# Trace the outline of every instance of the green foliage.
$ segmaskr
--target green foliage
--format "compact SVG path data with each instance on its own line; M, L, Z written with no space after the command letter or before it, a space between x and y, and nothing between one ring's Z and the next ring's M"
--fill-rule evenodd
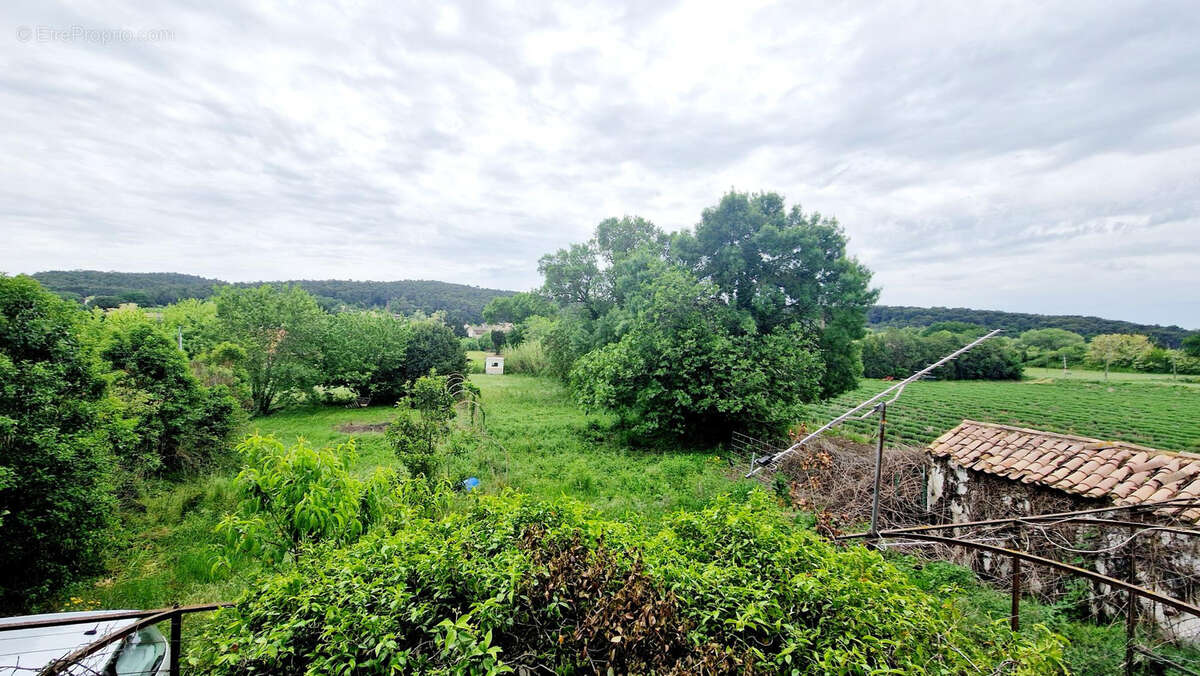
M328 310L336 309L340 305L387 310L403 314L444 312L448 323L457 329L464 323L479 323L482 318L481 309L494 298L509 296L511 292L437 281L419 280L405 280L388 282L336 280L299 280L278 282L283 286L299 286L320 299L318 303ZM168 305L186 299L205 299L214 295L214 288L228 285L220 280L173 273L129 273L77 270L40 272L34 275L47 289L80 297L99 295L112 296L115 302L123 302L120 297L138 291L154 305ZM241 283L233 286L246 288L257 284Z
M454 417L455 399L447 385L447 377L432 374L416 379L412 385L406 402L412 413L405 411L390 424L386 432L386 438L393 451L412 477L423 476L431 479L439 464L437 456L438 446L450 432L450 424Z
M865 376L871 378L904 378L932 363L977 338L977 332L972 330L957 334L944 330L936 331L901 328L871 332L861 341L862 361ZM933 378L945 380L1016 380L1022 377L1022 368L1019 355L1010 341L1002 337L994 337L931 373Z
M225 387L219 385L212 389L204 388L191 373L185 357L172 340L145 318L132 320L106 322L106 333L101 344L101 356L115 372L114 391L125 405L124 415L136 421L132 430L136 438L126 447L120 449L119 458L125 469L137 476L160 470L196 469L224 449L239 420L237 403Z
M762 334L796 322L821 328L820 344L826 367L822 375L822 394L828 397L854 387L858 368L851 342L863 336L867 312L879 295L869 287L870 271L846 254L844 233L836 220L817 213L804 213L797 204L788 211L781 196L775 193L752 194L731 192L723 196L719 204L704 211L694 233L684 231L674 237L671 250L703 280L711 281L732 306L751 315Z
M220 290L215 299L223 333L246 351L244 365L248 376L255 413L267 414L277 407L281 395L292 389L307 389L320 381L320 361L325 315L311 295L298 287L263 285L243 288L227 287Z
M505 332L497 329L491 331L489 336L492 347L495 352L499 353L507 341Z
M217 618L205 642L213 647L196 665L207 673L467 673L496 673L541 665L557 673L611 670L618 673L740 673L744 670L801 673L961 673L995 669L1004 661L1016 674L1060 671L1061 641L1044 630L1031 637L1016 637L1000 624L965 624L956 608L916 588L878 554L862 548L839 550L782 518L767 496L756 490L745 503L721 501L698 513L677 513L657 532L602 519L575 503L560 500L547 503L511 495L474 500L466 512L431 518L409 511L398 532L372 535L347 549L325 546L300 560L298 567L266 581Z
M216 530L225 539L225 553L217 563L227 565L229 555L248 554L274 564L296 558L306 546L322 542L348 543L360 537L372 524L384 515L393 475L381 469L365 481L354 478L346 468L355 450L353 441L333 447L314 449L301 437L294 446L287 448L273 437L264 437L256 434L242 441L238 448L245 465L234 481L239 499L237 508L217 525Z
M1104 334L1095 336L1088 342L1087 359L1092 365L1103 366L1106 374L1112 366L1133 368L1148 356L1153 347L1146 336L1142 335L1118 334Z
M1189 356L1195 358L1200 358L1200 333L1199 333L1186 337L1182 342L1181 346L1184 353Z
M349 386L357 395L379 403L393 403L404 394L410 337L412 330L406 321L387 313L349 311L335 314L327 321L323 340L322 367L324 386Z
M406 353L403 371L404 381L412 381L429 374L431 370L441 374L462 373L466 370L466 352L452 330L440 322L433 320L413 322L411 335Z
M537 292L523 292L505 296L501 296L494 298L483 307L482 314L485 321L489 323L502 323L506 322L519 323L534 315L547 316L552 315L556 309L553 301Z
M112 524L115 506L112 490L113 438L127 438L128 432L120 428L93 350L81 340L83 315L75 305L44 290L31 277L0 277L0 542L0 612L26 611L81 574L95 571Z
M551 374L551 363L548 355L540 340L528 340L518 346L506 348L503 353L505 372L515 374L519 373L537 376Z
M210 350L223 341L223 337L215 303L196 299L184 299L163 308L161 322L166 334L174 339L182 332L183 347L189 358L194 358Z
M1017 341L1023 346L1031 348L1036 348L1043 351L1053 351L1072 346L1084 344L1085 338L1080 334L1057 328L1049 328L1045 329L1033 329L1023 332Z
M123 302L119 296L113 296L104 295L92 297L88 302L89 307L104 309L113 309L119 307Z
M585 406L609 409L619 414L636 435L655 436L718 438L736 428L779 431L794 420L795 404L816 399L823 364L801 326L787 326L767 335L737 334L737 313L712 298L714 294L681 270L676 269L664 274L645 291L646 297L623 338L580 357L570 379Z

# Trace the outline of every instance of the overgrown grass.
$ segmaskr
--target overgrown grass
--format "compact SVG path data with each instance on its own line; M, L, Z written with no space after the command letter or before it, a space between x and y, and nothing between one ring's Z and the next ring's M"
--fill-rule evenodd
M525 342L518 346L505 348L503 352L505 359L505 373L532 375L536 376L549 374L551 366L549 358L540 341L531 340Z
M485 440L474 450L449 459L446 470L454 478L479 477L482 491L495 494L509 487L543 497L569 496L591 504L607 515L654 522L676 509L698 509L719 494L748 491L752 483L729 480L729 466L711 450L689 449L634 450L613 427L614 418L586 414L573 404L562 386L554 380L517 375L493 376L474 375L471 380L480 386L487 413ZM194 603L232 599L259 569L256 561L234 560L231 573L216 574L211 570L218 541L212 530L221 516L233 508L232 479L237 469L232 466L178 483L152 482L134 508L123 510L124 527L115 553L108 562L109 572L90 583L73 586L62 597L83 599L71 607L148 608L177 602ZM393 407L348 408L332 406L303 406L251 420L246 431L275 436L287 444L302 436L316 447L354 439L356 450L352 471L361 478L377 467L400 467L379 432L342 432L342 426L386 423L396 415Z
M607 516L654 525L676 510L698 510L724 494L745 495L755 483L740 478L716 449L643 448L616 429L613 416L580 411L557 380L511 374L502 376L471 376L481 390L488 417L484 442L449 459L445 469L452 478L478 477L482 492L499 493L508 487L543 498L566 496L583 501ZM235 557L229 572L213 572L214 554L218 541L212 530L219 518L233 508L232 466L179 483L156 482L147 486L138 507L123 511L124 532L107 574L65 592L81 601L53 608L145 608L234 599L264 570L257 561ZM365 425L387 422L396 414L390 406L355 409L328 406L295 408L249 422L248 430L275 435L287 444L302 436L316 446L354 439L358 455L351 469L358 475L397 464L379 432L349 432L339 429L348 424ZM1063 610L1025 603L1023 625L1045 622L1074 641L1066 654L1077 673L1107 673L1123 659L1121 629L1075 621ZM934 565L908 568L918 583L968 608L979 622L1002 621L1007 613L1007 596L978 582L968 571L942 572ZM188 638L208 621L199 617L189 621ZM1039 390L1046 386L1013 384L1009 387ZM946 383L919 383L913 386L940 386Z

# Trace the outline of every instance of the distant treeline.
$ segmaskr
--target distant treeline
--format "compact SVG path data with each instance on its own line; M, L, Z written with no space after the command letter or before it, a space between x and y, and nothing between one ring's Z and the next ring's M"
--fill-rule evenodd
M298 285L315 296L324 306L343 304L364 308L388 309L393 312L407 314L419 311L429 314L439 311L445 312L448 324L459 331L463 323L482 323L482 307L494 298L509 295L513 292L438 281L406 280L389 282L332 280L294 280L286 283ZM91 298L90 305L102 307L114 307L122 303L132 302L144 306L164 306L187 298L205 299L212 296L214 287L230 284L221 280L179 273L133 273L74 270L38 272L32 276L47 288L62 296L81 302ZM253 286L258 283L237 283L233 286Z
M1014 337L1028 330L1052 328L1064 329L1089 338L1102 334L1139 334L1147 336L1160 347L1179 348L1184 338L1200 332L1187 330L1177 326L1148 325L1089 316L1057 315L1044 315L961 308L894 306L877 305L868 312L868 324L873 328L896 327L925 327L944 322L961 322L979 325L991 329L1003 329L1006 334Z

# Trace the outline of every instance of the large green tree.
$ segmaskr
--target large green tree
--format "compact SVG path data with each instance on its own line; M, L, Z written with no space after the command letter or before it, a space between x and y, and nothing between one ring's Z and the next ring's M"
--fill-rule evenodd
M740 193L735 191L726 194L716 206L705 210L695 231L676 234L671 249L701 280L712 281L723 300L752 317L761 333L796 323L811 328L818 336L826 367L822 382L822 394L830 396L854 387L861 369L854 341L864 336L867 312L877 299L878 291L870 288L870 270L847 254L845 234L836 220L817 213L805 213L797 204L787 209L782 197L775 193Z
M112 409L94 352L81 338L81 314L75 306L44 290L31 277L0 277L0 542L0 611L22 611L43 600L75 576L96 569L112 522L115 506L112 490L112 448L114 436L123 436L115 427Z
M310 294L296 286L261 285L257 287L223 287L215 297L218 313L225 335L245 349L246 355L243 365L248 375L254 409L258 414L267 414L277 406L281 395L291 390L311 387L319 383L323 335L327 316Z
M501 323L506 322L519 323L534 315L546 316L551 315L557 310L554 302L542 294L527 292L523 292L508 296L501 296L493 299L484 306L482 313L485 320L490 323Z
M782 326L768 333L746 332L739 312L719 302L712 284L698 282L688 271L672 266L631 300L631 324L620 339L587 353L577 361L571 373L571 382L585 405L616 411L635 434L651 437L719 438L733 429L776 432L797 418L797 405L816 399L824 366L812 335L801 325Z
M407 349L403 372L405 381L414 381L419 378L430 374L431 370L438 374L465 373L467 366L466 353L461 343L450 328L436 319L414 321L411 336Z
M352 388L359 397L369 397L372 401L392 403L402 395L408 374L406 360L412 329L408 322L389 313L365 311L361 312L351 311L334 314L327 323L323 344L323 382L327 385L342 385Z

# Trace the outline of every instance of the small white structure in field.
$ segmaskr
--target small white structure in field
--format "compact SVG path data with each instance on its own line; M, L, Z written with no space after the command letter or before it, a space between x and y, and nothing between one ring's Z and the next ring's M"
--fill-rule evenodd
M495 355L490 355L485 358L485 374L503 375L504 371L504 360L503 356Z

